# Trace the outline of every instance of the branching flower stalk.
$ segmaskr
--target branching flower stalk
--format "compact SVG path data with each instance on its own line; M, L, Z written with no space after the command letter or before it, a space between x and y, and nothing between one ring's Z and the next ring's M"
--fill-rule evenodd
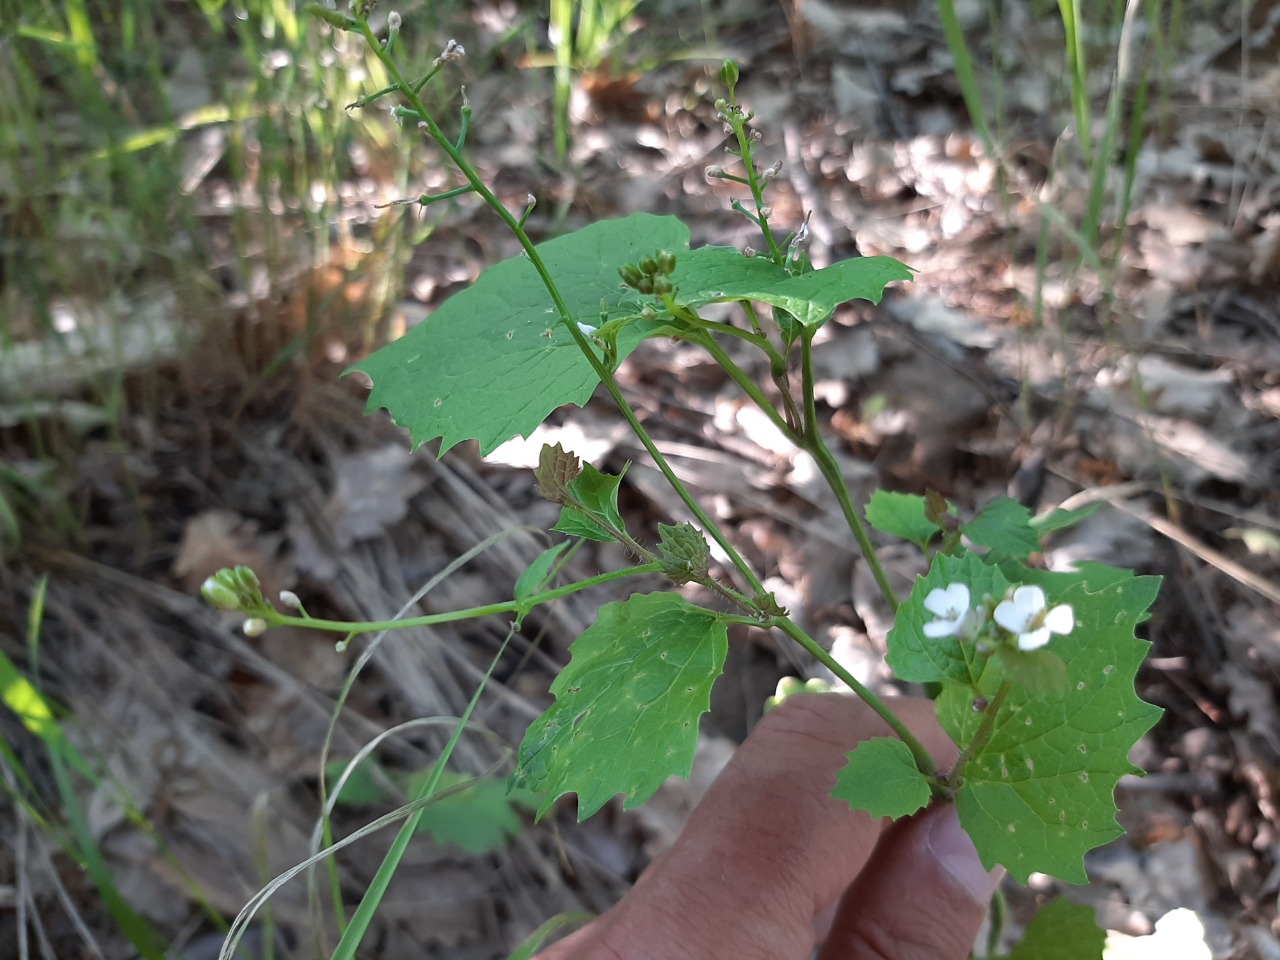
M551 297L560 323L566 327L604 385L619 410L662 474L705 531L717 542L754 593L760 596L767 592L750 566L704 511L677 476L627 402L611 371L594 352L588 338L574 320L555 281L521 223L492 192L458 147L450 141L427 110L417 91L406 82L393 57L387 52L364 20L357 20L356 27L382 62L413 109L422 119L420 123L481 198L500 218L518 241Z

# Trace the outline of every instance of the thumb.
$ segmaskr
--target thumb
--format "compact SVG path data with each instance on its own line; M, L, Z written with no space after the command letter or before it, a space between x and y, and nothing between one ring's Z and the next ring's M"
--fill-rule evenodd
M989 872L983 867L971 840L960 825L952 804L931 808L886 830L865 867L842 897L820 958L826 960L963 960L968 957L991 897L1003 876L1003 867Z

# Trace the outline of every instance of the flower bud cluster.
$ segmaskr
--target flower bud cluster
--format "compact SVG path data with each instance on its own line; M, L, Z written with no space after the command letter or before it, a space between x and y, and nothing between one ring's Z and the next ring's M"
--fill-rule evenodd
M980 640L979 649L986 645L986 640L1002 643L1014 643L1021 651L1032 651L1047 645L1054 635L1068 635L1075 627L1073 608L1064 604L1049 607L1043 588L1033 585L1024 585L1011 588L999 602L987 596L977 605L972 605L969 587L962 583L955 583L931 591L924 600L924 608L935 618L922 626L924 635L931 640L951 636L970 641Z
M231 568L222 568L203 582L200 592L204 600L220 610L231 612L241 612L248 615L242 626L244 635L256 638L267 630L270 624L266 616L274 612L262 593L261 583L255 572L247 566L239 565ZM294 592L286 590L280 592L280 600L283 606L297 611L306 617L301 601Z
M205 580L201 587L202 597L213 606L223 611L254 611L266 605L261 588L261 584L255 572L247 566L239 565L232 568L223 568Z
M673 252L664 250L642 258L638 264L627 264L619 268L619 274L625 286L636 290L642 294L664 296L674 293L674 286L669 278L676 266L676 258Z

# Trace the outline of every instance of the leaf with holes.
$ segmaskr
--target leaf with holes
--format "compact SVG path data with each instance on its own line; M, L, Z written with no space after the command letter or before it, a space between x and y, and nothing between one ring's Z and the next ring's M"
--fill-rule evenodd
M440 436L440 454L467 438L478 440L482 457L513 436L528 436L556 407L585 403L599 382L529 258L520 255L487 268L471 286L448 300L415 329L352 367L372 379L368 408L386 407L395 421L409 430L415 446ZM887 283L912 278L908 268L885 256L857 258L794 277L768 260L748 258L728 247L705 247L690 252L688 228L676 218L637 214L625 218L602 221L536 247L561 294L569 321L597 328L618 326L616 359L621 362L643 339L671 329L663 316L643 320L641 310L661 304L619 284L618 268L663 249L675 255L676 263L671 279L681 303L694 308L716 300L759 300L788 310L807 327L823 324L838 304L857 297L878 302Z
M639 595L601 607L595 623L570 646L571 659L550 687L556 702L529 727L520 747L512 784L543 795L537 814L541 818L562 794L577 793L579 820L590 816L616 794L623 794L626 809L645 802L669 775L688 776L693 762L700 716L710 708L710 690L722 671L727 651L727 627L716 613L693 605L674 592Z
M373 382L368 408L385 407L396 422L409 430L415 446L440 436L440 454L467 438L478 440L482 457L513 436L528 436L553 410L565 404L585 404L599 380L558 313L537 271L526 256L517 256L484 269L474 284L446 301L418 326L350 369L367 374ZM639 214L620 220L602 221L536 247L558 287L572 321L598 327L609 321L635 317L618 335L618 360L626 357L657 325L638 318L644 304L636 293L620 287L617 268L657 249L688 249L688 229L675 218Z
M1066 683L1055 689L1031 689L1016 683L1010 684L984 741L965 763L955 801L960 820L973 839L985 865L1003 864L1016 879L1025 883L1031 872L1043 872L1073 883L1085 882L1084 853L1123 834L1117 823L1114 790L1122 775L1142 772L1126 759L1135 742L1158 720L1161 710L1137 698L1133 680L1150 644L1133 634L1159 590L1159 577L1141 577L1093 563L1082 572L1054 573L1005 563L1001 569L1014 581L1042 586L1051 605L1070 604L1076 621L1070 634L1054 637L1049 648L1065 663ZM996 709L1005 674L1002 658L992 656L971 683L945 683L936 706L945 731L962 747L974 740L988 719L987 710Z

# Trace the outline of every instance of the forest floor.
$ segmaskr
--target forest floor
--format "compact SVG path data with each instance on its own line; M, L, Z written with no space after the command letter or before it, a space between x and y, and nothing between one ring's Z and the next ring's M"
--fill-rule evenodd
M734 188L703 172L725 160L714 115L718 62L733 56L743 71L739 99L756 113L764 162L785 162L770 197L776 223L798 225L806 216L817 266L859 254L896 256L918 272L881 304L843 306L825 329L816 359L821 410L848 481L864 499L873 489L939 491L970 512L997 495L1013 495L1037 513L1068 502L1103 506L1051 544L1046 562L1063 566L1081 557L1166 578L1143 636L1154 644L1137 692L1166 713L1132 756L1146 778L1124 778L1118 794L1126 835L1087 859L1091 883L1071 888L1046 878L1009 892L1015 926L1057 891L1096 907L1118 957L1198 956L1166 916L1191 910L1214 958L1280 958L1280 6L1199 10L1162 61L1149 28L1135 47L1155 81L1141 119L1102 168L1100 216L1089 228L1090 174L1063 104L1061 21L1019 4L993 21L976 5L964 15L997 133L996 162L968 119L935 8L892 1L641 5L619 35L613 67L581 71L572 93L572 150L563 164L551 140L551 74L509 51L514 5L477 5L454 13L469 58L458 67L474 110L471 157L512 210L537 197L530 232L544 238L604 218L641 211L681 216L695 243L752 243L752 226L730 209ZM331 227L296 226L288 254L232 257L243 232L231 210L249 193L235 144L194 134L184 138L188 193L202 212L210 308L181 350L152 327L106 374L63 342L52 360L36 335L12 338L0 381L0 463L17 520L0 565L0 649L60 707L63 728L97 775L80 782L85 827L111 870L121 894L175 946L176 956L213 957L230 919L269 878L306 858L317 815L320 754L344 679L366 646L287 628L251 640L198 598L202 579L221 566L248 563L268 593L297 592L314 616L388 618L414 599L424 584L483 541L514 528L549 529L559 508L539 499L529 470L544 442L559 442L602 470L632 462L621 494L634 533L684 517L609 404L561 410L529 440L515 440L484 461L466 443L440 461L379 415L364 416L364 386L339 376L370 344L425 317L490 263L516 253L490 212L466 200L428 209L382 205L453 185L437 164L418 164L397 183L400 153L383 109L352 115L375 134L358 142L343 182L332 185ZM673 837L697 796L760 714L779 678L815 667L762 633L734 635L690 782L665 785L649 805L624 813L619 804L578 826L568 805L537 824L523 808L461 803L414 846L392 884L363 956L502 958L541 922L562 910L604 910ZM628 395L681 477L724 525L770 589L853 673L878 691L898 689L882 662L886 614L813 464L788 446L714 365L683 344L657 343L636 351L620 373ZM334 816L339 836L392 809L408 775L427 768L506 634L506 623L475 621L389 636L355 682L335 728L333 755L348 758L382 731L410 723L378 748L378 774L344 800ZM19 917L35 915L50 957L130 954L89 880L29 808L0 805L0 957L14 956ZM550 702L546 688L607 588L531 617L483 698L457 767L501 783L524 728ZM543 542L528 529L498 539L417 600L437 612L505 598ZM253 930L290 956L313 953L313 909L302 877L283 887ZM43 804L63 805L48 750L8 712L0 733ZM391 836L385 831L343 849L340 888L352 905L379 864ZM163 285L97 292L112 309L173 311ZM73 327L93 310L91 265L82 287L54 297ZM620 548L584 550L574 562L581 574L627 562ZM1091 92L1101 105L1111 90L1115 39ZM23 303L12 255L0 280L8 307ZM198 29L168 62L199 68ZM6 236L22 237L22 205L6 195ZM904 584L919 571L888 547L886 556ZM40 578L49 578L37 628L28 628Z

